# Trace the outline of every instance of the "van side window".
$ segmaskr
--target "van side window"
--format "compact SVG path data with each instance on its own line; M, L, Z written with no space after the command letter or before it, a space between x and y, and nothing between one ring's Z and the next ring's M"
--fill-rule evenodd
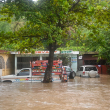
M97 71L97 68L95 67L85 67L85 71L91 71L92 70Z
M83 67L79 67L79 71L83 71Z
M90 71L90 67L85 67L85 71Z
M18 76L25 76L29 75L29 71L30 73L29 69L24 69L20 71L17 75Z

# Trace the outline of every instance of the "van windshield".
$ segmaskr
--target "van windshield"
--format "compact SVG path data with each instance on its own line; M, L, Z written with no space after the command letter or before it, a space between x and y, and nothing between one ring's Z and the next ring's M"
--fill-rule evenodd
M66 71L71 71L71 68L66 67Z
M85 71L91 71L92 70L97 71L97 68L95 67L85 67Z
M18 76L25 76L29 75L30 71L29 69L24 69L20 71L17 75Z

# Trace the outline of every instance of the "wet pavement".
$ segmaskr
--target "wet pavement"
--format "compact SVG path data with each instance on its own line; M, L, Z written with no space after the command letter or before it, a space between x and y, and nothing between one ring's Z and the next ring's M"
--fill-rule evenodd
M67 83L56 82L52 83L28 83L30 82L24 83L0 83L0 110L110 110L110 75L101 75L100 78L85 78L75 77L75 79L73 79L69 80Z

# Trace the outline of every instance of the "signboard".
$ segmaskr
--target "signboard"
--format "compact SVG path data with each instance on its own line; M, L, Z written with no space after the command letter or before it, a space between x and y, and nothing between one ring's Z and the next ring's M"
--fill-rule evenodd
M79 51L66 50L65 51L61 51L61 54L79 54ZM35 54L49 54L49 51L35 51ZM11 54L20 54L20 52L11 52ZM60 51L55 51L54 54L60 54ZM32 54L30 52L28 53L23 52L22 54Z
M65 51L61 51L61 54L79 54L79 51L66 50Z
M61 51L61 55L62 54L72 53L72 51Z
M70 60L74 63L78 62L77 61L77 57L72 57L72 60Z
M82 59L82 56L79 56L79 59Z
M35 51L35 54L49 54L49 51ZM54 54L59 54L61 52L59 51L55 51Z

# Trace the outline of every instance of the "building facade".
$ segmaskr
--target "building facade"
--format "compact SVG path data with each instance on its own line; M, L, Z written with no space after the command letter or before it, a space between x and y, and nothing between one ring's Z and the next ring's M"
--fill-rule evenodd
M35 51L35 54L28 53L20 54L20 52L12 52L10 53L15 55L15 74L17 74L18 73L20 69L25 68L30 68L30 63L31 61L42 60L48 60L49 52L50 51ZM59 60L57 59L59 55L65 55L69 57L70 59L71 65L70 65L72 69L72 70L77 71L77 56L79 53L79 51L74 51L69 50L65 51L60 51L62 52L58 51L55 51L54 54L54 60ZM67 66L66 64L65 66Z
M79 54L82 54L82 55L79 55L78 58L78 69L79 67L79 66L84 65L94 65L98 68L99 74L110 74L110 70L109 72L110 68L110 66L106 64L106 60L100 59L98 62L98 52L86 52L84 53L83 51L83 54L81 53Z

